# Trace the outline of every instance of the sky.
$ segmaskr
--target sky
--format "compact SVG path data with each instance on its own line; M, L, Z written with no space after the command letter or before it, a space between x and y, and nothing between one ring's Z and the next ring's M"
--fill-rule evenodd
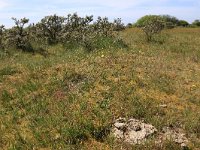
M133 23L137 21L142 16L151 14L158 15L168 14L176 17L180 19L186 20L190 23L196 19L200 19L200 0L0 0L0 25L3 24L7 26L5 27L10 27L14 25L14 23L11 19L12 17L21 18L26 17L30 19L30 23L35 23L41 20L44 16L56 14L62 16L67 16L67 14L77 12L81 16L90 15L94 15L94 17L100 16L104 17L107 16L111 20L115 18L122 18L124 23Z

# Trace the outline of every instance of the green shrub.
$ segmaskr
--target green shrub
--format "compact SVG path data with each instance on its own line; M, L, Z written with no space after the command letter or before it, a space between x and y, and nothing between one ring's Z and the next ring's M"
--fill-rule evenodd
M128 23L126 26L126 28L130 28L134 26L132 23Z
M157 15L148 15L144 16L137 20L137 22L135 24L136 27L144 27L147 23L147 22L155 19L156 18L160 20L162 20L162 17L161 17Z
M142 29L146 36L147 40L147 41L151 41L153 36L156 34L160 33L164 28L164 24L162 19L158 16L151 16L151 17L143 21L143 25Z
M171 22L165 22L165 28L168 29L172 29L176 26Z
M123 23L122 22L121 18L118 18L114 20L113 24L114 28L114 31L121 31L125 29L125 27Z
M187 21L183 20L179 20L178 26L186 27L190 25L189 24Z
M44 53L44 50L47 50L49 45L57 44L61 44L67 48L72 48L83 47L90 51L97 49L101 49L107 47L112 47L116 43L118 37L117 33L125 28L120 18L116 19L112 22L109 21L107 17L101 18L103 17L99 17L96 21L93 22L93 16L88 16L82 17L78 16L75 12L74 14L68 14L67 17L57 16L56 14L44 17L41 21L36 24L31 24L25 28L25 26L29 21L29 19L23 18L19 20L12 18L15 22L15 26L10 29L4 30L3 25L0 29L0 42L4 42L0 45L5 45L6 49L20 49L26 51L38 52L42 54Z
M57 44L59 41L59 37L60 39L61 32L63 28L63 24L65 20L65 18L64 17L58 16L54 14L54 15L44 17L38 24L37 23L35 28L36 32L36 36L37 38L41 38L47 40L48 44Z
M145 16L144 16L139 19L138 20L135 24L136 27L143 27L145 26L145 22L148 20L151 20L156 17L157 18L160 20L162 20L164 24L164 27L168 29L171 29L177 26L181 26L185 27L189 26L189 23L188 22L184 20L180 20L173 16L167 15L147 15Z
M174 27L178 26L179 22L179 21L176 17L168 15L160 15L160 16L165 23L167 24L171 24L170 28L171 27L173 26ZM166 28L168 27L167 25Z
M76 43L81 44L87 37L90 33L91 31L90 24L93 20L93 16L79 17L75 12L73 15L69 14L65 20L66 20L62 30L62 34L60 39L62 44L67 43Z
M26 51L33 51L33 49L29 41L29 37L28 33L25 29L24 27L29 21L29 19L25 18L23 18L19 20L15 19L17 18L12 18L14 21L15 22L15 26L12 28L5 31L5 47L10 48L15 47L13 48L20 49Z
M191 24L194 26L195 26L199 27L200 25L200 20L196 20Z
M0 50L3 49L4 49L2 41L3 37L4 27L4 25L1 25L0 28Z

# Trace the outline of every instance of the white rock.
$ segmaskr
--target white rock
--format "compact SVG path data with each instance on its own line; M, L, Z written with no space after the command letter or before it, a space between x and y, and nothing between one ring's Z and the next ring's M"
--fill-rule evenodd
M122 122L122 119L119 119L115 121L114 125L113 134L116 138L121 139L122 139L126 142L130 143L131 144L139 144L146 140L148 137L150 135L158 131L157 130L153 125L142 123L144 122L136 119L131 119L126 122L125 122L121 123L117 121L121 121Z

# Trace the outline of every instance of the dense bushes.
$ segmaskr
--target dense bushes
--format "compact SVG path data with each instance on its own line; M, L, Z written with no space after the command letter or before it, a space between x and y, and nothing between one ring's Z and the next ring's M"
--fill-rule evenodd
M16 24L13 28L5 30L3 26L1 26L0 31L0 42L2 48L7 49L14 48L29 51L34 51L34 49L40 49L48 46L49 45L61 43L63 46L76 45L84 47L88 50L94 50L95 48L99 48L103 45L102 49L105 45L100 42L105 42L102 38L106 37L113 42L110 43L115 43L118 41L117 36L117 32L124 29L124 25L119 18L111 22L106 18L99 17L95 22L92 16L81 17L74 13L75 14L70 14L66 17L54 15L44 17L41 21L36 24L31 24L27 27L24 26L28 24L29 20L25 18L18 20L16 18L12 18Z
M126 29L120 18L116 19L111 23L107 17L98 17L96 21L92 16L79 17L75 12L74 14L69 14L66 16L61 16L53 15L44 17L41 21L35 24L28 24L30 19L24 18L20 19L12 18L14 20L15 26L10 29L5 29L4 26L0 26L0 49L6 50L13 49L19 49L25 51L29 51L33 52L47 49L49 45L58 44L62 44L66 48L83 47L88 50L91 51L95 49L99 49L103 48L119 46L125 46L125 45L118 35L119 31ZM184 20L180 20L175 17L167 15L146 15L138 20L134 25L129 23L126 27L133 27L131 26L141 27L147 37L147 40L150 41L153 35L160 33L163 28L173 28L177 26L187 27L190 24ZM192 25L195 26L200 26L200 20L195 20Z

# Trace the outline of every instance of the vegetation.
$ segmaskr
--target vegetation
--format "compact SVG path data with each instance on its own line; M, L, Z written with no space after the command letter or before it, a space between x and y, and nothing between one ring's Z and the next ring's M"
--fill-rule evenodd
M114 42L117 42L116 37L116 32L120 31L124 29L124 24L122 23L120 17L113 22L109 22L107 18L103 18L99 17L96 21L92 22L93 20L93 16L80 17L76 14L69 14L67 17L63 17L55 15L49 16L44 17L40 22L35 25L33 24L29 25L29 27L25 28L24 27L30 20L25 18L19 20L12 18L15 22L15 26L10 29L4 31L3 25L0 29L1 33L1 39L2 37L4 42L3 44L5 49L14 49L12 48L20 49L26 51L33 51L38 49L45 48L50 45L59 44L59 43L65 46L70 45L74 45L75 42L76 45L85 47L87 50L91 50L100 46L94 47L95 44L99 45L99 44L104 37L108 38ZM32 47L36 47L35 49Z
M187 27L190 25L187 21L183 20L179 20L178 26Z
M195 20L192 24L192 25L197 26L199 27L200 25L200 20Z
M137 21L134 26L139 27L144 27L145 23L147 20L151 20L156 17L157 18L159 18L159 20L162 20L165 26L165 28L170 29L174 28L175 27L188 27L192 25L195 26L199 26L198 24L199 20L195 20L191 25L186 21L184 20L180 20L173 16L167 15L147 15L145 16L144 16L137 20Z
M14 19L19 23L14 28L8 29L0 28L1 41L5 46L6 51L5 55L1 55L0 64L0 149L12 149L14 150L23 149L114 149L118 150L122 149L177 150L182 148L172 141L164 141L159 145L155 143L156 137L152 137L142 145L131 145L115 140L110 134L111 127L113 122L116 118L123 117L140 119L155 126L160 132L164 126L172 126L175 128L182 128L187 134L189 141L189 149L200 149L200 132L199 128L200 122L200 69L200 41L199 28L183 28L163 29L161 38L166 38L162 44L158 42L147 42L141 29L135 28L124 28L119 19L114 22L109 22L107 18L99 17L96 21L90 22L93 16L89 16L82 18L74 14L64 18L55 15L47 17L41 22L27 26L26 21ZM18 49L7 47L4 39L14 39L15 43L20 42L15 46L21 49L26 40L30 43L34 51L38 51L41 45L48 54L45 58L39 53L27 53ZM11 32L17 35L22 35L18 38L13 38ZM154 26L161 25L160 20ZM168 107L160 107L163 103ZM90 53L84 49L90 48Z
M3 49L3 38L4 26L2 24L0 27L0 49Z
M145 20L144 20L143 24L143 28L142 29L146 35L147 39L147 41L151 41L153 36L154 35L159 33L164 29L164 25L163 21L160 17L156 16L151 16L151 17Z

